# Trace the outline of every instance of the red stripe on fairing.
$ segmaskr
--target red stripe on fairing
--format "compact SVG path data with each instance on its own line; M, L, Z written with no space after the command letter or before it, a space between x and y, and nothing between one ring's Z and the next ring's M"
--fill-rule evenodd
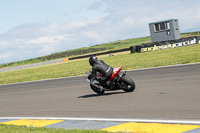
M119 72L121 71L122 67L117 67L119 68L114 68L113 71L112 77L108 80L112 80L115 76L116 77Z

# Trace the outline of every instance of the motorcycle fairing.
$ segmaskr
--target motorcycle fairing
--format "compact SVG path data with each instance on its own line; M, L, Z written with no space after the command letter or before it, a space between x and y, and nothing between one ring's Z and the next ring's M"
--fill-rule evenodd
M121 71L122 67L117 67L119 68L114 68L113 71L113 73L110 79L109 78L110 81L114 79L113 78L117 76L120 71Z

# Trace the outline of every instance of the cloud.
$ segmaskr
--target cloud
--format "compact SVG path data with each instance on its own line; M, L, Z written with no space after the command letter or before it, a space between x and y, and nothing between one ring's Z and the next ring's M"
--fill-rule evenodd
M199 1L177 0L162 1L158 0L147 1L125 0L100 0L90 5L89 5L87 9L89 12L97 10L102 10L102 15L98 15L85 19L67 22L60 24L55 24L47 23L43 24L39 23L33 23L23 24L11 29L7 32L3 34L0 34L0 64L9 62L14 61L27 59L46 55L66 50L98 44L114 41L130 38L133 38L147 36L150 34L149 31L148 23L162 20L171 19L179 19L179 21L181 32L186 32L192 30L200 30L200 19L198 14L200 14Z
M0 64L2 63L6 63L10 61L14 61L32 58L45 55L67 50L81 47L85 47L92 43L93 44L100 42L104 39L98 35L98 33L93 30L88 30L87 31L88 27L93 26L101 22L99 18L90 18L90 19L72 23L67 23L58 25L44 24L29 24L21 25L10 30L6 33L2 35L0 35Z

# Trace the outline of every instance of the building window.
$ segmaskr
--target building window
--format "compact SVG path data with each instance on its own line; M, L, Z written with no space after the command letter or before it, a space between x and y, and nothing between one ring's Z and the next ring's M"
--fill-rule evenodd
M170 29L170 25L169 22L164 22L160 23L154 24L154 31L157 32L161 31L168 30Z
M160 30L165 30L166 29L165 24L166 23L160 23Z
M154 27L155 25L155 32L158 32L159 30L159 24L155 24Z

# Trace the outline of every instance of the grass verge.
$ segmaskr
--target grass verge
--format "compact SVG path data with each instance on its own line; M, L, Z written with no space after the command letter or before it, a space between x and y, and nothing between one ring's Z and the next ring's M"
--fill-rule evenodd
M135 69L153 67L162 66L191 63L200 62L200 44L195 44L197 45L193 45L181 47L170 49L156 51L141 53L133 53L135 54L127 53L110 57L100 57L98 58L103 60L108 64L114 67L117 67L122 66L124 70ZM0 84L5 84L21 82L39 80L43 79L47 79L73 76L84 75L86 71L87 71L92 68L91 67L88 62L88 59L84 59L82 60L69 62L65 63L46 66L38 67L27 69L13 71L5 72L1 72L0 75Z
M74 129L72 130L60 128L56 129L52 128L42 127L41 128L35 127L19 126L9 125L1 125L0 123L0 132L3 133L110 133L105 131L92 130L88 130Z

